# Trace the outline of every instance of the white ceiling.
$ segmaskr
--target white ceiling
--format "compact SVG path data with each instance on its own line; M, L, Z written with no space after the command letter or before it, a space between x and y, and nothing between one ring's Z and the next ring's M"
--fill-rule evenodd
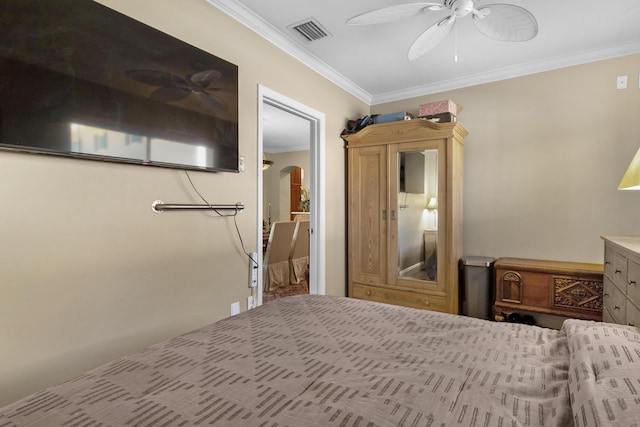
M309 150L310 146L311 130L311 124L309 120L305 119L264 102L262 115L263 119L263 148L266 153L276 153Z
M640 53L640 0L478 0L476 4L508 3L526 8L537 18L539 32L535 38L526 42L502 42L487 38L476 29L468 16L457 21L457 29L440 45L415 61L407 60L407 51L412 42L429 26L449 14L449 10L429 12L393 23L365 26L349 26L344 23L348 18L370 10L412 1L384 0L206 0L370 105L413 97L631 54ZM329 36L310 43L289 26L312 18L325 28ZM629 84L638 86L638 74L629 77ZM458 62L453 60L457 49Z

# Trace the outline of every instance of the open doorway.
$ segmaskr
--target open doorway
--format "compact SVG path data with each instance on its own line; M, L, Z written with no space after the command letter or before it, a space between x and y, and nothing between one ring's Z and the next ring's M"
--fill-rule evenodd
M258 159L265 159L264 143L269 127L265 123L266 114L275 108L278 113L284 113L297 121L302 120L307 124L308 139L309 169L304 171L307 176L309 184L309 205L311 206L309 216L309 270L308 274L309 294L324 294L325 290L324 277L325 265L324 216L324 198L325 118L324 114L269 89L263 86L259 86L258 113ZM263 231L266 217L274 217L273 207L265 207L264 202L263 186L264 182L262 163L258 167L258 185L257 216L258 228L257 247L262 247L264 239ZM263 274L258 274L258 286L257 293L258 305L263 303L264 279ZM263 273L263 253L258 253L259 271ZM291 205L287 205L287 212Z

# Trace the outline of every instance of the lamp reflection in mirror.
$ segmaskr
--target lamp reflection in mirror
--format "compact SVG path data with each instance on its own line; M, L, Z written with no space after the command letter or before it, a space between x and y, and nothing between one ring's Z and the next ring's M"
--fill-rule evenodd
M427 230L435 230L438 228L437 225L437 198L435 197L430 197L428 200L427 204L425 209L430 213L433 212L433 222L428 225Z
M436 197L431 197L428 202L426 208L426 209L431 210L437 209L437 201Z
M618 187L619 190L640 190L640 149L638 149L628 168L623 177Z
M263 160L262 163L262 170L265 170L269 168L274 162L269 160Z

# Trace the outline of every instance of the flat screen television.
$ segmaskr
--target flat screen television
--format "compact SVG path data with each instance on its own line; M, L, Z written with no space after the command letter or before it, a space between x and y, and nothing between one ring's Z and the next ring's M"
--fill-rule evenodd
M198 170L238 172L238 70L237 66L90 0L1 0L0 5L0 148L102 160Z

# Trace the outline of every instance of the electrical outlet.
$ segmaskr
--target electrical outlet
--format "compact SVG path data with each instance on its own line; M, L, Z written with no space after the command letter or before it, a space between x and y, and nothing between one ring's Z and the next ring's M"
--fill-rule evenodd
M240 304L239 302L235 302L231 304L231 308L230 312L231 316L232 316L236 315L240 313Z
M617 79L617 89L626 89L627 87L627 76L625 75L623 76L618 76Z
M254 308L255 308L255 300L253 296L248 296L247 299L247 309L250 310Z
M244 172L245 170L245 157L243 156L239 156L239 165L238 163L239 172Z

